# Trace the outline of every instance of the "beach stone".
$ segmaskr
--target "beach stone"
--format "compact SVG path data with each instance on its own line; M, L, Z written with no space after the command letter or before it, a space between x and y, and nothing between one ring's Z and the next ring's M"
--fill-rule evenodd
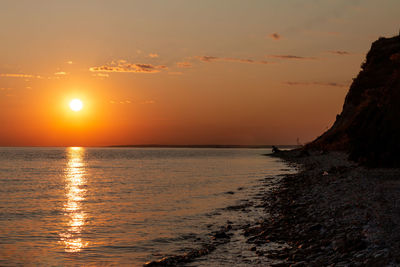
M339 267L347 267L352 266L348 263L343 261L339 262L334 266Z
M336 239L338 240L334 240L331 245L334 251L340 251L344 250L346 243L344 239Z
M222 230L216 232L212 235L213 239L230 239L230 236L226 233L226 229L222 229Z
M358 253L354 254L353 258L359 260L357 259L361 259L365 257L366 256L366 252L364 251L359 251L361 252L356 252Z
M304 261L303 261L290 265L290 267L302 267L307 266L307 263Z
M289 267L290 265L291 264L284 262L280 262L282 263L275 263L271 264L271 267Z
M312 225L309 229L309 231L319 231L322 227L322 225L318 223L319 224L316 224Z

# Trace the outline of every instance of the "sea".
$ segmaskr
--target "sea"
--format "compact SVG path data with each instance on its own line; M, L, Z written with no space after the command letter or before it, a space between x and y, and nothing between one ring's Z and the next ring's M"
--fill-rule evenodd
M260 208L249 213L244 213L230 207L257 199L261 191L269 190L264 181L278 181L279 177L294 170L279 159L265 156L272 149L222 148L100 148L66 147L47 148L31 147L2 147L0 151L0 266L141 266L146 262L157 260L170 255L178 255L197 248L212 237L212 232L229 222L250 223L264 216L264 209ZM201 264L207 266L208 259L203 257Z

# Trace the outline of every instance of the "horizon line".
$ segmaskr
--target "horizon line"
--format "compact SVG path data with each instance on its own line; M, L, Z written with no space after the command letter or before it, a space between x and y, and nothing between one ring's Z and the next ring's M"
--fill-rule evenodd
M218 144L185 144L181 145L177 144L126 144L122 145L110 145L88 146L72 145L66 146L62 145L60 146L56 146L48 145L50 146L42 145L10 145L0 146L1 147L8 147L12 148L13 147L17 148L30 147L34 148L35 147L51 148L52 147L56 148L58 147L62 147L66 148L71 147L75 147L98 148L130 148L128 147L137 148L271 148L272 146L283 147L298 147L301 145L285 145L281 144L281 145L277 144L271 145L250 145Z

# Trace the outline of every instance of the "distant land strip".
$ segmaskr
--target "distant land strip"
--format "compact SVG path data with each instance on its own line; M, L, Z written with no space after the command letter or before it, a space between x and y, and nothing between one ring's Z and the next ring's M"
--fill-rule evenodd
M216 145L212 144L204 145L171 145L149 144L142 144L140 145L118 145L106 146L109 147L119 147L123 148L124 147L128 148L132 147L143 148L272 148L273 145ZM299 147L298 145L274 145L280 148L292 148Z

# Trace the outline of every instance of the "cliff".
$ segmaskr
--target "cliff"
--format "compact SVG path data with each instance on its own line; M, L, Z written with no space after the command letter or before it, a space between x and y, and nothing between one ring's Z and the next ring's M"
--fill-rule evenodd
M373 43L360 72L353 82L346 97L341 114L337 116L335 123L331 128L311 143L307 144L305 148L327 150L340 150L349 152L350 159L371 167L391 167L400 166L400 35L390 38L381 38Z

